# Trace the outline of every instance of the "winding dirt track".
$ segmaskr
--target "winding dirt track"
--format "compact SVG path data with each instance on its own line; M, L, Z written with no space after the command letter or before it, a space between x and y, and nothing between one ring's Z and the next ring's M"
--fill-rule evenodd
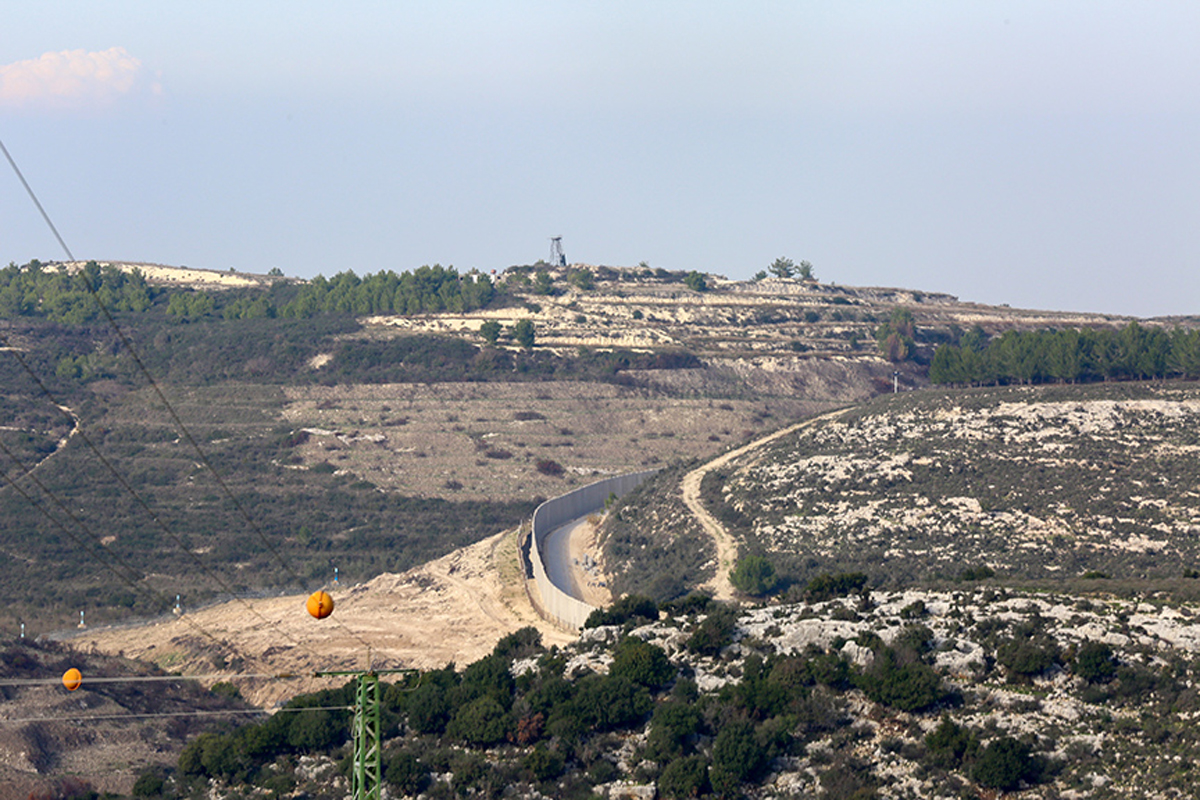
M710 471L721 468L750 452L785 436L819 422L835 418L849 410L844 408L813 417L782 429L722 455L685 475L681 484L683 501L697 521L714 540L717 551L717 570L714 579L697 588L710 590L718 600L730 600L734 598L735 590L728 577L737 559L738 543L708 511L703 504L700 491L702 480Z

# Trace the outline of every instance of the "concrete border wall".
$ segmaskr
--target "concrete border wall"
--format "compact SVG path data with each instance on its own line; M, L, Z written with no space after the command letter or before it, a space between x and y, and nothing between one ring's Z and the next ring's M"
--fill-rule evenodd
M648 470L609 478L588 485L542 503L535 509L532 519L532 534L529 538L529 562L541 596L538 611L542 617L553 624L571 631L579 631L595 607L570 595L568 591L553 584L547 575L542 555L546 536L565 523L603 509L610 494L620 497L636 488L659 470Z

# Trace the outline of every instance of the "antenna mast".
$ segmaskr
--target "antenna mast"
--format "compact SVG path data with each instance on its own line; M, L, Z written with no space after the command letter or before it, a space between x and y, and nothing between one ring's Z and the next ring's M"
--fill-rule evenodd
M562 247L562 236L550 237L551 244L550 253L550 264L554 266L559 266L564 267L568 264Z

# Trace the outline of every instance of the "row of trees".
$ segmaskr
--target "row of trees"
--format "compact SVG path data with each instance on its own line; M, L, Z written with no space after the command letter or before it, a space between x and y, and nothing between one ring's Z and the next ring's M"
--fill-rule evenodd
M943 345L936 351L930 366L930 380L937 384L980 384L1068 382L1163 379L1170 377L1200 378L1200 330L1149 328L1132 322L1120 330L1069 329L1065 330L1011 331L990 339L977 327L963 336L957 345Z
M496 290L489 276L474 269L462 276L452 267L446 268L436 264L397 274L389 270L359 277L351 271L338 273L331 279L319 276L301 288L294 300L282 307L279 312L283 317L309 317L325 313L378 314L415 314L447 311L457 313L486 307L496 295Z
M128 273L108 265L101 267L96 261L90 261L80 270L71 273L65 266L49 268L34 259L23 268L12 263L0 271L0 318L39 317L66 324L82 324L99 317L100 309L97 300L112 311L145 312L151 305L158 292L149 286L143 274L137 268Z

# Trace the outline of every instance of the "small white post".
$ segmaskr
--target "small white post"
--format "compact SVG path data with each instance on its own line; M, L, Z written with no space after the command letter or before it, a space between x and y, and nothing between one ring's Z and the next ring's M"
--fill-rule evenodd
M80 621L77 627L81 629L86 628L84 618L84 611L80 609Z

